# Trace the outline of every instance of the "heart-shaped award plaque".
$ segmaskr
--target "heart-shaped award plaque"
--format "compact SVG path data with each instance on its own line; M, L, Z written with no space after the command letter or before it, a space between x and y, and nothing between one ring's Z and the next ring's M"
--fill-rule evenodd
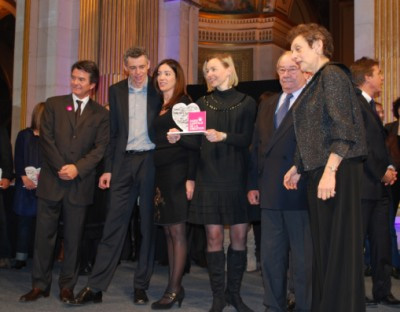
M188 131L188 113L191 112L200 112L200 110L199 106L195 103L191 103L187 105L183 103L176 103L172 108L172 117L177 126L183 131L186 132Z

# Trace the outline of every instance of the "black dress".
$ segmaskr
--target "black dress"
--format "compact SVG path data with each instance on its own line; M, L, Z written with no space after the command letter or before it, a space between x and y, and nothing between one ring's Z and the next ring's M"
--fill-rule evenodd
M200 158L197 167L195 191L189 210L189 222L200 224L237 224L249 222L247 207L246 188L247 167L249 148L252 136L256 112L256 104L253 98L232 88L225 91L215 91L211 94L201 98L198 102L200 109L207 112L206 120L207 128L227 133L227 138L224 142L211 143L202 135L201 140Z
M172 128L178 128L172 118L172 109L170 109L164 114L156 117L153 124L156 135L154 142L156 146L154 158L156 169L155 222L156 224L165 225L184 222L187 220L188 206L188 201L186 195L186 180L195 180L195 165L193 159L196 152L189 149L179 142L176 144L170 144L167 139L167 132ZM179 102L187 104L191 102L187 96L183 96Z

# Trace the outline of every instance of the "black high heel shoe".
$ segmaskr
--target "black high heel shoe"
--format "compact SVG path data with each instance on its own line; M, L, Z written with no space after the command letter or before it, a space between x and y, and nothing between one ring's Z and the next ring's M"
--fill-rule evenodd
M165 310L169 309L173 306L175 302L178 302L178 306L181 307L182 302L185 296L183 285L178 293L166 291L161 299L153 303L152 302L151 309L154 310ZM167 301L163 304L162 301Z

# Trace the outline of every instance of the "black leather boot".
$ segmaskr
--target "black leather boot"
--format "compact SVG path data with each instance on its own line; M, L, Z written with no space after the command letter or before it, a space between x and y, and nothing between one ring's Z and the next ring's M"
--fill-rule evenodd
M224 251L220 251L216 252L206 252L207 263L210 281L212 291L213 295L213 303L211 308L208 312L222 312L226 304L224 292L225 284L225 256Z
M244 304L240 295L240 289L243 276L244 272L246 268L247 254L247 250L239 251L234 250L230 247L228 248L227 267L227 286L225 294L227 303L235 307L237 311L242 312L254 312L248 306Z

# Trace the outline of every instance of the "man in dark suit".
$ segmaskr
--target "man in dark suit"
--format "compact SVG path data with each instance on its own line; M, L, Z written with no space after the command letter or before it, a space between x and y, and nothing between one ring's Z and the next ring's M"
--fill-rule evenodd
M363 167L362 192L361 200L363 219L364 237L368 237L370 244L373 290L373 300L366 298L367 304L378 303L389 305L396 305L400 303L391 293L391 245L389 224L391 195L389 186L396 181L397 173L391 164L385 142L385 130L377 113L373 98L380 94L383 82L383 76L377 61L364 56L351 65L351 70L354 82L358 87L357 91L366 131L368 154Z
M264 286L264 304L267 308L266 311L286 311L286 303L288 260L290 250L294 274L294 285L296 301L296 308L300 311L309 311L311 307L311 280L312 246L309 225L305 181L299 180L297 191L289 191L285 189L282 183L285 174L293 164L296 145L291 109L306 83L306 77L299 67L291 58L291 52L287 51L279 59L277 63L277 70L283 93L274 95L262 101L259 107L251 150L251 161L248 190L248 197L250 204L260 204L261 210L261 263Z
M155 146L152 140L154 136L153 121L161 109L161 98L157 93L148 74L150 63L147 53L143 48L134 47L127 50L124 55L124 68L130 77L111 86L109 90L110 118L111 136L105 159L105 173L100 177L99 188L110 188L110 204L103 231L103 235L98 248L95 264L86 287L79 293L72 304L82 304L102 301L102 291L106 291L111 281L118 263L136 200L140 197L139 205L140 209L140 224L142 237L139 257L134 280L134 304L145 304L149 301L146 293L153 270L155 227L153 222L154 218L154 181L155 169L153 159L153 153Z
M90 99L90 95L95 89L99 79L99 72L96 64L91 61L79 61L72 65L70 83L72 94L54 97L47 99L41 122L40 133L40 143L43 161L36 193L38 197L37 217L32 274L32 290L21 297L20 301L33 301L43 296L49 296L52 278L52 269L54 258L54 251L60 214L62 213L64 225L64 245L65 255L59 278L60 300L64 302L73 299L73 290L78 278L79 263L78 254L87 205L92 204L95 180L95 170L96 166L102 158L109 140L109 120L108 111Z
M4 204L3 193L9 186L11 181L13 177L13 167L12 154L10 140L9 136L5 127L1 125L0 130L0 171L1 169L0 178L0 268L10 268L11 264L10 265L11 249L8 234L7 220L7 216Z

